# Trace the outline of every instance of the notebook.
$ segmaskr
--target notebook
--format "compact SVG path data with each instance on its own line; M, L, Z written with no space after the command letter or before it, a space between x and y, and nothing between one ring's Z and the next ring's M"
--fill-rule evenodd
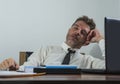
M105 56L106 60L105 58L106 63L105 65L106 69L82 69L81 72L86 73L101 73L99 74L103 73L120 74L120 36L119 38L120 34L120 20L115 19L105 18L104 25L105 23Z

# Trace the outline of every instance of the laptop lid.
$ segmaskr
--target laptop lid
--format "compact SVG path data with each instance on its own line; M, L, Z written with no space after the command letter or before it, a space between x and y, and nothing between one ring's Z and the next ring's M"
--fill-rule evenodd
M120 74L120 20L112 19L105 18L105 49L106 63L106 68L107 72L114 72L112 73L116 72L114 73L119 72Z

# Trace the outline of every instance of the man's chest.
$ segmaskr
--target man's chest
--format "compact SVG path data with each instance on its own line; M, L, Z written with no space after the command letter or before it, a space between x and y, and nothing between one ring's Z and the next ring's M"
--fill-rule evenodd
M44 62L45 65L61 65L62 62L66 54L65 52L53 52L55 53L52 52L48 54L45 59L46 59ZM76 53L75 54L71 54L70 61L70 65L78 65L80 62L81 58L80 54Z

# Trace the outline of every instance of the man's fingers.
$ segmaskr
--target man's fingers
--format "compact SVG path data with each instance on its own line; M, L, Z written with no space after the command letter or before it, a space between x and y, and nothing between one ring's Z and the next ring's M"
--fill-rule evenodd
M16 68L17 69L19 69L19 65L17 63Z
M1 63L0 66L0 70L4 69L3 68L3 63Z
M93 32L95 31L90 30L92 31L88 34L87 39L87 41L90 41L92 39L93 35Z
M15 68L18 69L19 69L19 65L14 61L15 65Z
M6 69L9 67L9 66L7 62L7 60L3 61L0 65L0 69L3 69L1 70Z
M9 69L10 71L10 69L15 70L19 68L19 65L11 58L4 60L0 65L0 69L3 69L1 70L5 69Z
M90 41L86 41L84 44L85 47L87 45L90 44Z
M92 31L88 34L87 41L94 42L95 42L97 37L96 30L90 30Z
M4 61L3 64L3 68L5 69L9 68L9 65L7 61Z
M13 59L12 58L8 58L10 59L7 59L7 61L9 65L9 67L12 67L10 66L15 67L15 64Z
M9 60L10 64L9 67L10 65L9 70L16 70L20 67L19 66L12 58L10 59Z

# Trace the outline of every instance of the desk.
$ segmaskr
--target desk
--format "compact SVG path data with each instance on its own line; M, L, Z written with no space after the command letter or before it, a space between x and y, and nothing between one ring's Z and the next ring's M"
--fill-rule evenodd
M67 84L102 84L100 83L105 84L103 83L107 84L105 83L110 84L120 84L120 75L103 75L93 74L89 74L73 75L53 75L47 74L49 75L36 76L32 77L28 77L12 78L0 78L0 84L15 84L13 83L20 84L24 84L22 83L27 84L41 84L39 83L44 84L52 84L50 83L55 84L64 84L62 83Z

